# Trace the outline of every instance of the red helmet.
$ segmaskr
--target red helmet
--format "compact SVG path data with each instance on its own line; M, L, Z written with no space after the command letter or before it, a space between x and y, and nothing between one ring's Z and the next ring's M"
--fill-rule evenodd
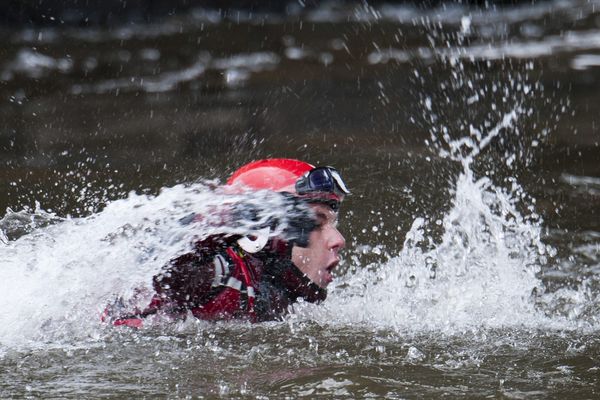
M308 172L315 167L312 165L298 160L290 159L265 159L252 162L245 165L238 169L227 181L227 185L242 185L248 188L256 190L261 190L286 191L291 193L295 193L295 183L303 174Z
M345 195L350 194L339 174L333 167L316 167L308 163L293 159L265 159L246 164L236 171L227 181L227 185L234 186L240 186L255 190L270 190L278 192L287 192L299 197L311 199L315 201L333 202L338 203L342 201Z
M268 190L287 193L311 203L315 202L325 204L336 211L345 195L350 194L340 175L333 167L315 167L308 163L293 159L265 159L252 162L241 167L228 179L227 184L235 190L239 187L254 190ZM294 239L293 243L301 247L308 247L308 235L315 227L313 218L296 218L289 221L288 231ZM267 243L269 232L268 227L265 231L256 231L253 235L241 238L238 242L243 249L251 253L256 252L263 248ZM286 253L290 242L278 240L279 245L286 243L285 247L277 250Z

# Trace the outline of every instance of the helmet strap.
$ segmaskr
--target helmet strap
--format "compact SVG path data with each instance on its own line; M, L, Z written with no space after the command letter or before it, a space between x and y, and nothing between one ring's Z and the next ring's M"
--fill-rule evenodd
M245 251L252 254L256 253L264 248L269 239L270 229L271 228L268 227L252 232L251 233L237 240L238 245Z

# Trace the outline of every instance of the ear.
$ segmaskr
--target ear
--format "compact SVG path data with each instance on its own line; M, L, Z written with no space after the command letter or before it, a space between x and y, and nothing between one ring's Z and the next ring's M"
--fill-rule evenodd
M294 244L280 237L273 237L267 244L268 248L267 250L280 256L284 258L291 258L291 254Z

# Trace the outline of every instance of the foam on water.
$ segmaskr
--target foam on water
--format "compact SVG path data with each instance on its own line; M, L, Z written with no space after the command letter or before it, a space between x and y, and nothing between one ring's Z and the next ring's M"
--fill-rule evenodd
M118 90L128 91L143 90L149 93L157 93L169 91L174 89L180 84L194 80L203 74L210 59L210 55L202 52L192 64L184 68L175 71L165 72L155 76L137 77L137 76L115 79L111 79L94 84L88 85L75 85L71 88L71 92L75 94L88 93L96 93L100 94Z
M540 40L512 40L504 42L477 44L469 46L438 47L433 49L424 47L408 50L393 48L371 52L368 56L368 63L373 64L379 64L394 61L398 63L408 63L420 58L431 59L436 55L443 58L452 59L459 58L481 60L502 60L507 58L522 59L540 58L560 54L572 54L583 51L592 51L600 48L600 34L598 30L590 30L585 32L571 31L563 32L559 35L549 35ZM590 54L576 54L573 58L571 64L574 69L585 69L598 65L598 57Z
M224 73L225 83L231 86L236 86L248 80L251 75L262 71L275 69L281 59L273 52L257 52L232 55L228 57L214 59L207 51L201 51L193 63L189 66L158 74L143 76L133 76L122 78L106 80L92 84L77 84L72 86L71 92L75 94L88 93L94 93L101 94L113 91L121 91L125 92L142 90L149 93L157 93L170 91L176 89L179 85L195 81L209 70L216 70ZM160 58L160 53L156 50L149 56ZM91 65L94 69L98 61L91 61Z
M58 71L65 74L71 71L73 66L72 60L67 57L55 59L51 57L29 49L23 48L16 55L14 60L6 64L0 74L1 81L9 81L13 79L15 75L20 74L33 78L40 78L53 71Z

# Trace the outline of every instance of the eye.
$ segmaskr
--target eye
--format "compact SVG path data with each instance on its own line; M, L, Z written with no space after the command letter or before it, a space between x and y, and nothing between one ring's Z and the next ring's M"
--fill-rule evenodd
M320 213L317 213L315 216L315 225L316 225L315 229L321 229L325 226L327 222L327 217Z

